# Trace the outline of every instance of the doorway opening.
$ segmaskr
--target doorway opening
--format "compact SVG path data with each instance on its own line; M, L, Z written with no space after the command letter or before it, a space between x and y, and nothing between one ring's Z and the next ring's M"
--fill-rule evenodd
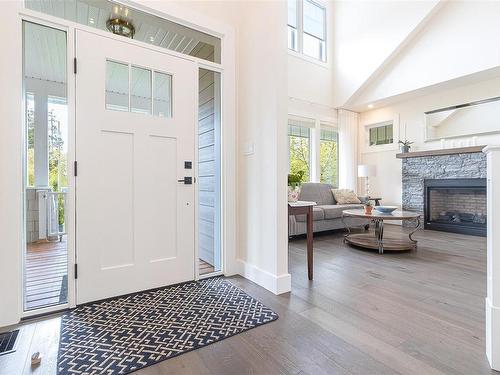
M28 311L68 303L68 248L67 243L68 203L68 115L67 92L67 39L66 32L30 22L23 21L23 77L25 118L24 125L25 136L24 151L25 166L24 171L24 205L25 231L24 235L26 243L24 255L24 311Z
M198 90L199 94L198 111L198 127L197 131L198 137L198 242L199 272L200 276L208 275L222 271L221 230L221 121L221 73L201 68L198 74Z

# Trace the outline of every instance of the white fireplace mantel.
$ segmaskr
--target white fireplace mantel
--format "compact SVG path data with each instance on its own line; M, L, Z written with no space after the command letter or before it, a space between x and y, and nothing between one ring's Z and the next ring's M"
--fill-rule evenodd
M496 146L486 146L483 151L487 156L487 211L488 215L487 228L487 285L486 308L486 354L491 367L496 370L500 370L500 231L497 230L500 226L500 145Z

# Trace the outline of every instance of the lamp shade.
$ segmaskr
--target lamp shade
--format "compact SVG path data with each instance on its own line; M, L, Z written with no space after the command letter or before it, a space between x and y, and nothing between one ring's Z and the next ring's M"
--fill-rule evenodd
M376 166L374 165L358 165L358 177L367 177L376 176Z

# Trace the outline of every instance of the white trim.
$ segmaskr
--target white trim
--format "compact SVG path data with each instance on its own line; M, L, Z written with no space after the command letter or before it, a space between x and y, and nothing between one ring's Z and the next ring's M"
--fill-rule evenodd
M494 370L500 371L500 344L499 340L500 334L500 308L493 305L490 298L485 298L486 315L485 324L485 336L486 345L485 343L486 356L490 366Z
M277 295L291 291L291 275L288 273L277 276L256 266L239 259L238 261L240 269L240 274L247 279L254 282L268 290Z
M54 312L67 308L72 308L76 306L76 284L74 276L74 265L76 261L75 226L75 180L73 168L75 156L75 76L72 72L73 58L75 54L74 37L74 29L27 15L20 15L21 28L24 22L28 22L66 32L66 100L68 108L68 145L67 162L68 184L69 192L65 209L69 211L67 215L67 249L67 289L68 287L67 303L26 311L24 310L25 278L25 269L26 263L25 259L27 252L26 229L26 196L25 198L26 184L25 135L25 123L24 86L22 91L23 95L21 109L23 113L22 124L21 129L23 129L23 146L22 150L23 156L22 190L23 200L23 225L21 249L22 253L21 276L21 317L27 317L44 313ZM24 55L24 35L21 42ZM24 69L21 80L24 84ZM24 66L24 56L22 59Z

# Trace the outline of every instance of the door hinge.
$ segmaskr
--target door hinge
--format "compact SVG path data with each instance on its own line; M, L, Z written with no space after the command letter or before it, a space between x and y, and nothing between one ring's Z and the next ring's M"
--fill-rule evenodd
M77 174L77 161L74 161L74 175L76 178Z
M75 262L74 267L74 278L77 279L78 277L78 266Z
M74 61L74 74L77 74L77 59L75 56Z

